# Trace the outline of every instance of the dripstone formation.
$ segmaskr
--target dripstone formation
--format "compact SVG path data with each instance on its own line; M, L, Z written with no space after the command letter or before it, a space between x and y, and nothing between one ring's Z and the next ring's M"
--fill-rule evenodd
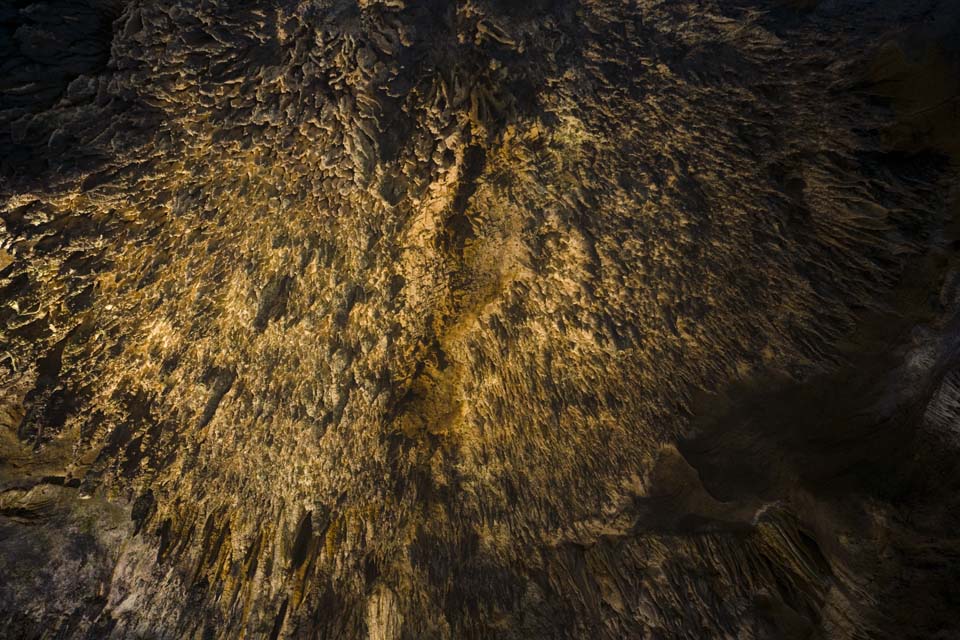
M960 5L932 0L8 0L0 6L0 632L3 638L674 639L940 639L960 638Z

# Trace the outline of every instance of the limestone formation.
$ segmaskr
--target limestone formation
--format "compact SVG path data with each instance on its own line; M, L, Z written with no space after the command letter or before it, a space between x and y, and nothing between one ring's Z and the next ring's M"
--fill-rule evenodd
M0 8L0 636L7 638L736 639L941 639L960 636L960 5L932 0L8 0Z

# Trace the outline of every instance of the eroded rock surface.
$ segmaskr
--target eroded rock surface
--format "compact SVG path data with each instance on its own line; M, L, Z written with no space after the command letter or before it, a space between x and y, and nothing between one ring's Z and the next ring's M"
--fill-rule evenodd
M693 0L300 0L16 0L0 9L0 570L0 634L7 637L224 638L956 638L959 633L960 280L957 171L960 158L960 9L947 2Z

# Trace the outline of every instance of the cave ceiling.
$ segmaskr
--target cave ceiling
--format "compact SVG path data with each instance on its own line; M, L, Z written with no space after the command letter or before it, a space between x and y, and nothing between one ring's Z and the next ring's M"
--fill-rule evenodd
M5 0L0 15L0 638L167 638L847 640L960 639L960 4L933 0Z

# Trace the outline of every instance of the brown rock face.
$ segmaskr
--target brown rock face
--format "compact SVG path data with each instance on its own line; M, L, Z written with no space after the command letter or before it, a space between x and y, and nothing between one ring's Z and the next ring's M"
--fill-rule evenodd
M0 8L0 634L13 638L418 638L881 639L958 637L960 489L960 193L960 9L934 0L763 2L756 0L279 0L12 0Z

